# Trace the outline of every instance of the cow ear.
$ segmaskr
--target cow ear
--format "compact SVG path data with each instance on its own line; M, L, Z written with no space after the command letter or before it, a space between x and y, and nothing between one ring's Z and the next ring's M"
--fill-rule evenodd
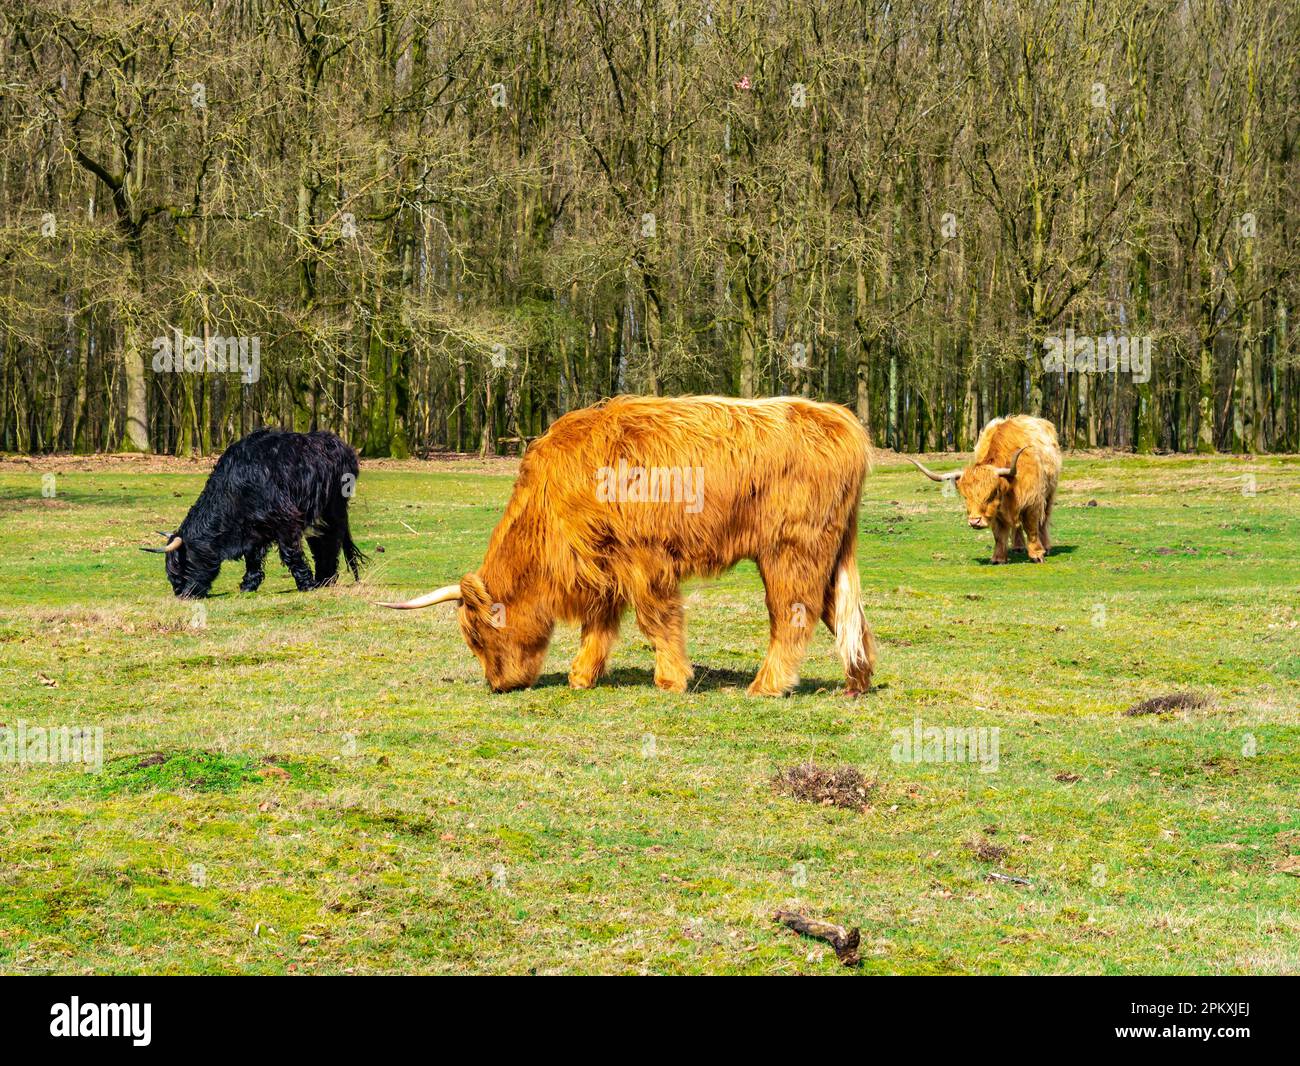
M474 611L486 612L490 608L492 601L484 583L477 573L470 573L463 577L460 584L461 594L464 605Z

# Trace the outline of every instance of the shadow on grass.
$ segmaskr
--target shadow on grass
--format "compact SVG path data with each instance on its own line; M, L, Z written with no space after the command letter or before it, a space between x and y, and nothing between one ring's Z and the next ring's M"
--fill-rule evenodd
M692 663L695 675L688 687L688 692L703 692L733 689L743 694L753 679L758 667L751 671L743 671L726 668L711 668L698 663ZM621 667L610 670L597 684L596 688L655 688L653 671L637 667ZM800 694L810 694L820 691L835 692L845 687L844 678L802 678L793 692ZM545 674L538 679L535 688L568 686L567 673L557 672ZM873 691L886 685L873 686Z
M1024 549L1009 549L1009 557L1006 564L994 564L990 556L984 555L974 557L974 561L982 566L1029 564L1028 556ZM1054 545L1047 553L1047 559L1060 555L1069 555L1076 551L1078 547L1071 545Z

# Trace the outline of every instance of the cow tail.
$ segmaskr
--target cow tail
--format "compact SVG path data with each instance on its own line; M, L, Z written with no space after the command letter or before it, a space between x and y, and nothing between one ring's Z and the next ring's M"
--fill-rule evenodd
M829 613L837 652L843 663L851 688L863 691L868 687L875 663L876 653L874 637L866 621L861 602L860 580L855 554L857 516L856 507L840 546L832 578L830 591L832 608Z
M348 511L349 496L340 493L335 502L336 511L333 524L337 530L340 544L346 561L356 580L360 580L359 568L370 561L351 538ZM349 449L344 461L345 469L352 476L352 484L355 488L356 479L359 474L359 467L355 452Z
M369 562L368 557L362 552L351 538L346 511L345 511L342 518L340 533L340 542L346 561L356 580L360 580L359 568Z

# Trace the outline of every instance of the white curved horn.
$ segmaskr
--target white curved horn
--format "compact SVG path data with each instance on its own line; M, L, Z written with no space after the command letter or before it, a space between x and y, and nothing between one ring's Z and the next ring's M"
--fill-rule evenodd
M166 546L162 548L141 548L141 550L149 553L162 554L171 553L179 549L183 543L182 538L178 535L173 535L172 538Z
M405 602L379 602L377 605L393 609L416 609L423 608L446 602L460 603L462 598L459 583L445 586Z
M961 471L952 471L941 474L938 474L932 471L917 460L909 456L905 456L908 460L930 479L936 482L942 482L948 480L956 481L961 475Z

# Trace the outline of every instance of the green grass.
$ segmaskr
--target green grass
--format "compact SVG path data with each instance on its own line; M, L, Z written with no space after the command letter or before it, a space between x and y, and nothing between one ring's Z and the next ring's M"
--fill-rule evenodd
M1300 972L1300 858L1300 606L1300 462L1289 460L1068 458L1047 564L989 567L990 537L967 531L957 503L910 469L889 463L868 480L859 549L867 614L882 643L876 691L848 701L827 633L818 632L797 694L776 702L743 695L765 647L766 617L754 567L689 587L689 641L699 685L684 697L653 688L651 653L629 617L607 681L588 693L563 685L576 635L561 630L539 688L491 696L448 611L384 613L370 601L451 581L477 564L512 480L476 467L393 465L362 471L353 528L376 562L363 583L300 596L274 557L261 593L239 595L240 564L228 564L203 608L173 599L158 559L135 550L181 518L203 483L202 467L91 461L65 463L53 498L41 497L42 461L0 463L0 723L103 728L103 769L0 762L0 964L2 972L234 972L1255 973ZM999 767L891 760L895 729L923 725L999 728ZM857 767L875 784L864 813L775 795L769 781L780 768L805 759ZM801 939L770 920L778 905L862 928L864 965L847 972L824 943ZM1205 708L1135 719L1121 713L1137 700L1178 690L1209 697ZM970 846L982 838L1007 850L991 862ZM992 871L1027 879L1029 886L987 880ZM1256 495L1242 495L1242 473L1255 474Z

